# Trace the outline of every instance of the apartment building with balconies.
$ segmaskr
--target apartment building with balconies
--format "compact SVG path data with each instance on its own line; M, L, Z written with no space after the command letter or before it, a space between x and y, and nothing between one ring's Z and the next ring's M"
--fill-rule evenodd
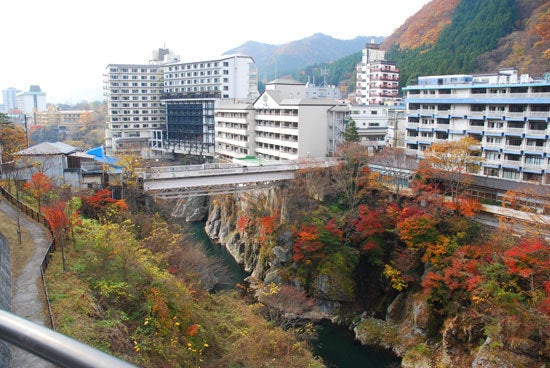
M404 88L406 92L407 115L405 145L408 150L422 158L422 151L434 143L460 139L467 136L475 138L480 144L483 159L478 174L488 177L545 184L550 184L550 80L541 78L536 79L526 75L519 75L515 69L502 69L498 73L478 75L452 75L419 77L417 85L410 85Z
M371 43L366 45L362 52L362 61L356 65L356 91L355 95L356 103L364 105L383 104L387 101L395 101L399 100L399 69L397 69L395 63L390 61L385 60L385 51L380 49L380 45Z
M272 160L292 160L332 156L343 139L344 122L349 118L349 107L343 103L333 99L306 98L305 84L289 79L278 79L266 85L266 89L253 105L255 110L254 148L256 156Z
M255 141L254 123L255 113L254 106L250 103L232 104L222 103L215 109L215 151L217 156L223 160L231 160L235 158L241 158L255 155L255 151L254 147Z

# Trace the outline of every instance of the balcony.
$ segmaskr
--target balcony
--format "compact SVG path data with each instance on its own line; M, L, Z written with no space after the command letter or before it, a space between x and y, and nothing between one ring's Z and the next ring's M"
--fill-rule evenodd
M502 144L501 142L497 143L491 142L486 142L482 144L482 145L487 148L502 148Z

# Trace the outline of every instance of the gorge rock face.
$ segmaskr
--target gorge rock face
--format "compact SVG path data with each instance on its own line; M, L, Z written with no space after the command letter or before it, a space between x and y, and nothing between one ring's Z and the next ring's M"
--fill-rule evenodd
M245 232L239 231L238 226L239 216L250 206L254 204L250 194L235 194L222 197L216 197L210 201L209 212L205 226L205 230L208 236L222 246L226 247L236 262L242 265L245 271L251 274L249 281L254 280L253 284L292 282L298 289L303 288L299 279L289 280L283 276L281 271L292 263L292 252L293 240L291 230L280 230L271 245L262 244L259 234L260 229L249 229ZM336 259L337 265L328 262L320 267L320 271L311 278L311 294L318 300L318 306L305 318L338 320L342 318L343 305L356 301L356 288L353 273L356 264L348 264L345 259ZM266 215L283 207L280 191L272 189L256 194L265 207L271 210L262 212Z
M180 217L184 218L188 222L203 221L206 217L208 213L208 198L205 196L195 196L189 198L183 202L177 204L175 208L173 209L172 214L175 217Z

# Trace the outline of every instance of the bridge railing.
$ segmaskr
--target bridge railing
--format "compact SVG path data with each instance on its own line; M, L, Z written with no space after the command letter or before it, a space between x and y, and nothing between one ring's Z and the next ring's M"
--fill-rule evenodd
M37 356L60 367L67 368L137 368L135 366L76 340L40 325L0 309L0 338L5 341Z
M255 173L279 171L293 171L306 168L317 167L326 167L333 166L337 161L332 159L325 158L321 159L314 159L301 162L293 162L277 164L273 164L254 166L246 166L241 164L225 163L213 163L198 165L190 165L170 166L154 167L137 170L138 176L144 180L150 180L172 178L197 177L203 176L220 175Z

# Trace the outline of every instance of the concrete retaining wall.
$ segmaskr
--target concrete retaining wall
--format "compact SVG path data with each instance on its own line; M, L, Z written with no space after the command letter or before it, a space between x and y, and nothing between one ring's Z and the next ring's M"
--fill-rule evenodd
M9 242L0 233L0 309L12 312L11 311L11 263ZM0 339L0 367L10 367L10 348L8 344L3 342Z

